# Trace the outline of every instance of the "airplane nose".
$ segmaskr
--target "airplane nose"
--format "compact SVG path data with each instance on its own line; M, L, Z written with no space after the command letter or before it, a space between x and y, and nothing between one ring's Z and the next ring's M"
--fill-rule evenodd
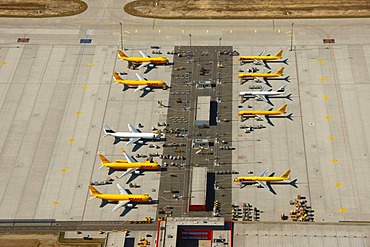
M151 196L150 198L149 196L148 201L151 202L152 200Z

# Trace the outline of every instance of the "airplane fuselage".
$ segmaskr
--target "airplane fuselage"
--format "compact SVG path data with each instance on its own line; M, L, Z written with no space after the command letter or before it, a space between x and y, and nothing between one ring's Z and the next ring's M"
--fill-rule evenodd
M150 163L148 162L143 162L127 163L115 162L111 162L113 163L105 163L101 164L101 166L105 166L111 168L119 170L126 170L132 168L137 168L141 170L157 170L161 167L160 166L157 162Z
M265 78L278 77L283 76L283 74L271 73L242 73L238 75L238 78L247 79L261 78Z
M270 96L281 95L285 92L268 91L258 92L260 91L248 91L244 92L240 92L239 95L244 96L255 96L259 95Z
M237 59L240 61L249 61L262 60L260 61L274 60L278 59L281 57L273 56L241 56Z
M110 201L110 202L125 201L129 200L129 201L137 203L144 203L151 202L152 200L152 199L149 195L137 194L128 194L130 195L122 194L99 194L95 195L91 195L100 199Z
M120 139L127 140L133 138L139 138L147 140L158 139L160 135L152 133L147 133L125 132L116 132L114 133L110 133L106 134L115 137L122 138Z
M169 63L169 61L168 59L164 57L159 56L154 58L135 57L124 57L123 59L129 62L134 63L147 63L149 62L153 64L165 64Z
M243 111L239 111L238 114L240 116L254 116L263 115L267 116L276 115L280 115L283 113L281 112L276 110L274 111L258 110L241 110Z
M247 183L252 182L276 182L289 181L289 179L287 179L280 177L269 177L251 176L246 176L242 177L238 177L234 179L234 182L238 182Z
M160 80L142 80L144 81L138 80L115 80L115 81L128 86L133 87L137 87L145 85L151 87L162 87L166 86L166 83Z

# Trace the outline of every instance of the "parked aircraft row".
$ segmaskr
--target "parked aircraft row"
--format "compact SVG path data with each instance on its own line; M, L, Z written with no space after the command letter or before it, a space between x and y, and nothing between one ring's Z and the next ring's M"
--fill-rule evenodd
M270 109L265 111L265 107L260 110L242 110L237 113L241 118L242 121L246 120L250 118L254 118L257 120L262 120L272 125L270 118L277 117L284 117L292 120L292 113L285 115L286 111L287 105L285 104L277 110ZM282 85L277 91L270 90L266 91L266 86L258 91L244 91L239 93L243 103L248 99L254 99L258 100L263 101L272 106L274 105L269 98L283 98L291 100L291 94L285 95L285 91L286 85ZM271 71L267 72L255 72L259 69L253 69L253 72L243 73L239 74L238 78L240 78L242 82L249 80L253 80L256 82L264 82L266 85L272 87L268 80L270 79L277 80L284 80L290 83L289 76L283 77L282 78L285 67L281 67L277 72L273 73ZM262 52L257 56L240 56L237 60L244 62L252 62L256 64L262 64L266 67L270 68L266 63L270 61L279 62L287 64L287 59L283 60L277 60L282 58L283 50L279 50L274 56L266 55Z
M241 79L242 83L249 80L253 80L255 82L262 82L267 85L256 91L243 91L238 94L242 99L242 103L249 99L253 99L263 101L272 106L274 105L269 98L283 98L291 100L291 94L285 94L286 84L282 85L278 90L266 90L266 86L272 87L268 80L283 80L290 83L289 76L283 77L283 74L285 67L281 67L278 71L274 73L270 71L266 72L258 72L257 68L249 69L253 72L241 73L237 77ZM264 188L276 195L276 193L271 184L288 184L297 188L297 179L291 180L289 177L291 170L288 170L280 176L275 176L274 172L268 175L268 169L266 169L258 176L239 176L232 181L240 183L240 187L242 188L247 185L255 185L258 187ZM258 120L262 120L272 125L271 118L287 118L292 120L292 113L286 115L287 104L285 104L277 110L273 110L272 108L266 110L264 106L261 110L242 110L237 113L241 117L242 121L251 118ZM274 56L266 55L262 52L256 56L241 56L237 59L243 63L250 63L252 62L257 65L262 65L266 68L271 69L268 64L268 62L282 63L288 64L287 59L281 60L278 59L282 59L283 50L279 50Z

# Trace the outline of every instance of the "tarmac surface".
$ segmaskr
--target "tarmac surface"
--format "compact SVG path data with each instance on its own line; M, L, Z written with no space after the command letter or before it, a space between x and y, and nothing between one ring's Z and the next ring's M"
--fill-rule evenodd
M168 106L170 91L155 90L144 97L130 89L122 93L122 86L112 84L112 70L128 72L127 78L134 79L136 71L127 70L125 61L117 61L116 50L120 45L120 21L123 25L123 42L129 56L139 55L138 49L151 54L150 45L160 45L163 54L173 60L166 52L173 51L175 46L230 46L242 55L256 54L264 50L271 54L283 48L285 58L290 58L284 74L290 76L292 82L272 81L274 90L286 82L288 92L293 94L292 102L281 99L271 99L276 107L288 102L288 113L292 112L294 121L286 119L273 119L274 127L251 119L241 123L236 114L241 104L237 93L248 88L252 82L241 85L237 79L239 63L233 59L233 79L232 110L226 113L232 116L231 145L236 148L232 156L233 169L244 175L250 171L257 175L266 168L280 176L286 169L292 169L291 177L298 179L298 189L285 185L273 186L278 195L273 195L269 191L251 186L240 189L238 185L233 185L231 201L225 201L228 205L249 203L263 211L259 220L279 220L282 212L287 214L293 207L288 203L298 194L305 196L315 212L315 221L335 222L342 221L370 221L370 205L369 186L367 182L370 135L368 130L369 120L366 108L369 103L370 46L369 19L313 20L298 20L293 23L287 20L245 21L172 21L141 19L129 16L122 12L123 2L87 2L90 8L79 16L48 19L2 19L0 26L0 155L1 178L0 183L0 219L50 219L74 221L101 220L140 220L147 216L156 218L157 204L142 205L120 218L120 211L112 212L113 204L99 209L100 202L96 199L89 201L87 185L92 181L103 181L108 177L106 169L99 170L98 152L106 155L108 159L122 158L120 148L125 146L124 142L114 146L113 139L102 135L102 124L107 123L117 131L127 131L127 124L143 125L142 132L150 131L159 122L167 122L167 109L159 106L158 101ZM133 193L148 193L159 202L160 172L147 172L133 182L141 187L131 189ZM171 80L172 66L160 66L147 74L139 73L150 79ZM243 125L265 124L266 128L246 134L239 127ZM145 145L134 153L131 147L127 149L128 154L162 152L162 148L156 149ZM118 191L115 185L96 186L102 192L114 193ZM264 104L250 100L241 105L259 109ZM90 44L80 44L80 39L92 39ZM323 39L334 39L335 43L323 43ZM273 71L278 69L280 64L272 64ZM225 214L229 211L225 206Z

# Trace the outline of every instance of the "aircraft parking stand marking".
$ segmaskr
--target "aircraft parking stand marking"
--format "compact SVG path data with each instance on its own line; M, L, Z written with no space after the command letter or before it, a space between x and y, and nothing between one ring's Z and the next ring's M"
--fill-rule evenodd
M77 115L81 115L83 113L79 111L76 112Z
M71 142L75 142L75 139L74 138L70 138L69 141L69 142L73 143Z
M335 137L334 136L330 136L328 139L332 141L333 140L335 140Z
M86 85L85 85L81 87L83 88L81 89L85 90L89 87Z
M346 213L346 209L344 208L339 208L339 212L344 213Z
M332 163L337 163L340 162L336 159L332 159Z
M332 119L332 116L331 115L327 115L326 118L327 119Z
M341 187L342 185L342 183L338 182L334 185L337 187Z
M329 96L323 96L324 101L325 100L328 100L329 98Z
M62 167L61 172L66 173L64 172L68 172L68 168L63 168Z
M322 81L326 81L326 77L321 77L320 80Z

